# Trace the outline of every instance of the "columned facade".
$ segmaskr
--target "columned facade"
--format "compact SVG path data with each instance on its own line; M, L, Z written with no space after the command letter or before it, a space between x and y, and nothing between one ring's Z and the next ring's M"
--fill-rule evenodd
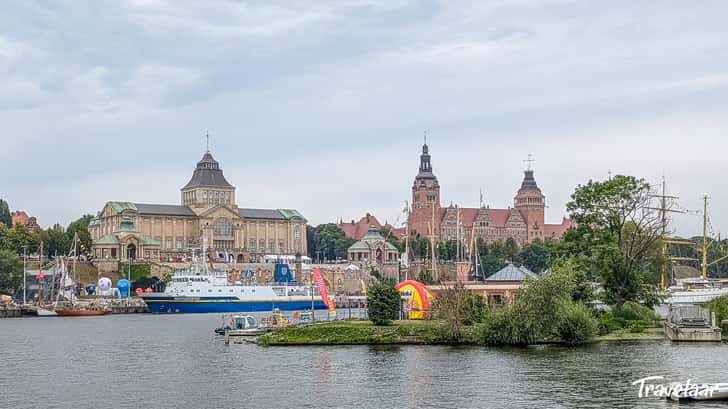
M130 248L137 260L172 261L186 260L195 252L199 253L203 246L202 239L207 238L208 257L220 261L254 262L262 260L264 255L294 255L299 252L305 255L307 250L305 230L306 220L298 211L291 209L264 209L240 208L235 202L235 188L225 178L219 164L210 152L206 152L197 164L191 179L181 190L181 205L152 204L123 202L108 202L91 223L89 229L92 236L94 256L98 259L111 260L126 260L128 251L118 248L122 235L121 227L124 220L133 225L137 235L144 237L151 243L158 243L157 247L141 244Z

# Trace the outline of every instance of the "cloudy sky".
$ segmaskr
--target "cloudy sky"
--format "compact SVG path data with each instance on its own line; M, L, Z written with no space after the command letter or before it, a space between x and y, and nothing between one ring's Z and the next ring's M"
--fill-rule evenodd
M357 218L368 211L395 223L416 175L424 130L428 132L434 169L442 187L443 202L477 207L480 188L491 208L511 205L528 153L534 154L537 181L548 198L547 220L559 221L575 185L615 173L633 174L658 183L663 174L685 209L700 209L702 193L710 192L713 231L728 233L728 193L724 187L728 144L728 6L725 2L543 1L441 1L371 0L255 2L233 1L132 0L128 1L16 1L4 3L0 19L0 197L38 217L42 225L69 221L84 213L95 213L109 200L174 204L205 148L205 131L211 134L211 150L236 188L239 206L298 208L313 224ZM673 227L686 236L700 231L700 216L677 216Z

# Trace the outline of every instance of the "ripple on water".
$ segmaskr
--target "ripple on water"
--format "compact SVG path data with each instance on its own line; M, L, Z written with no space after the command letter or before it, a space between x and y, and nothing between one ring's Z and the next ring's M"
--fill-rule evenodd
M404 346L379 346L266 348L249 345L226 346L210 332L219 322L218 315L153 316L149 315L0 320L0 359L4 368L0 373L1 408L93 408L110 406L124 408L152 407L157 408L322 408L469 408L576 407L585 408L678 407L672 403L655 399L636 400L637 389L630 382L649 375L663 375L670 381L727 381L728 347L722 345L674 345L668 342L603 343L575 349L555 347L499 348Z

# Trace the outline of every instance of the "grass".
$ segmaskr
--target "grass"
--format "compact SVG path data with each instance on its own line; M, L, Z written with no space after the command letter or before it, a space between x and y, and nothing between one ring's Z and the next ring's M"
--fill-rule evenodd
M593 340L597 342L604 341L644 341L665 340L664 329L660 327L651 327L646 329L642 332L632 332L628 329L619 330L600 336L598 336Z
M278 329L269 334L258 337L258 343L262 345L350 345L373 344L449 344L454 343L447 338L445 324L440 321L396 321L386 326L377 326L366 320L344 320L336 321L319 322L305 325L298 325Z

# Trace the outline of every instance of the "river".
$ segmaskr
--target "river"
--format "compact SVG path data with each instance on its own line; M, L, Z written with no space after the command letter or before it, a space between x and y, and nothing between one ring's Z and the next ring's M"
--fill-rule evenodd
M0 407L5 408L240 408L514 408L570 407L589 408L633 407L656 408L681 406L654 397L639 399L632 381L652 375L665 375L666 383L687 381L728 382L728 345L675 344L665 341L602 343L573 349L551 346L520 348L452 347L437 346L261 347L254 345L226 345L211 333L220 320L218 315L186 315L156 316L143 314L77 318L28 318L0 320ZM689 407L726 407L702 404Z

